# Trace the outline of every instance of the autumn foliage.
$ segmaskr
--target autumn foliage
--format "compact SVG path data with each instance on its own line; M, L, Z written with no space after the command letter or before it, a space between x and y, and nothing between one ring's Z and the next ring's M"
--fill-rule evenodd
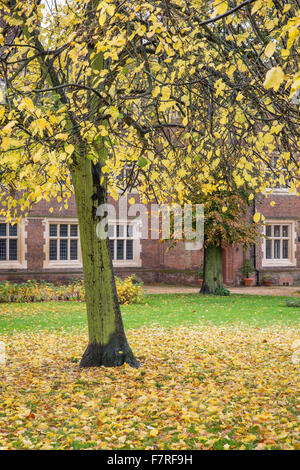
M68 301L85 301L85 289L83 280L76 280L66 285L57 285L47 282L38 282L30 280L26 282L17 284L6 282L0 283L0 303L8 303L12 302L23 303L31 302ZM130 276L123 280L120 278L116 278L116 286L120 304L128 304L141 302L143 296L141 283L134 282L134 276Z
M297 365L292 360L297 330L283 326L263 328L232 326L204 326L188 328L168 329L156 327L129 331L129 338L141 363L139 371L126 366L113 369L102 368L80 369L77 362L85 342L85 335L77 331L66 334L63 342L60 334L48 332L46 341L43 333L27 332L1 337L7 344L8 363L0 368L1 382L4 386L0 389L1 409L0 448L5 449L157 449L165 450L200 449L279 449L284 450L299 449L299 424L296 417L296 399L298 391Z

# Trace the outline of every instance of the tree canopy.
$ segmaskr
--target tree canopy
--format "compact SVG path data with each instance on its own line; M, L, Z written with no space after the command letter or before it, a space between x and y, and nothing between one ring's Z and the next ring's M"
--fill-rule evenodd
M299 167L297 153L299 142L299 109L295 99L300 80L297 59L299 40L299 1L262 0L238 2L234 1L171 0L132 1L92 0L56 2L50 7L35 0L1 0L2 14L0 34L0 72L7 94L6 103L0 107L1 133L1 195L5 205L1 211L13 217L19 204L23 212L42 198L55 197L66 204L72 190L70 168L82 155L81 148L89 148L84 157L97 164L101 154L102 181L108 184L110 195L117 198L116 177L126 163L131 169L131 185L137 185L143 197L150 196L162 201L170 197L180 201L189 199L189 187L186 183L192 175L204 194L231 190L246 183L255 193L277 184L288 184L293 192L299 183ZM7 195L12 190L22 190L22 196L18 199Z

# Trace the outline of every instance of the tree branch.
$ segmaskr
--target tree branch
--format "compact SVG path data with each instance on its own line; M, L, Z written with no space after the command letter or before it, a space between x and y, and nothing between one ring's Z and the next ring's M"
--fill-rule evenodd
M199 22L199 26L203 26L219 20L226 17L235 12L246 6L250 5L250 4L255 2L257 0L247 0L242 3L222 14L213 18L206 20L200 23Z

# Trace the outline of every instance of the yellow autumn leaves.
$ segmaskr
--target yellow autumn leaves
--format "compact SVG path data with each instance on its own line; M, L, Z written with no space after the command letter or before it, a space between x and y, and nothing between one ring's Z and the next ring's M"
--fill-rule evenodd
M277 92L281 84L286 80L286 87L291 87L290 98L291 99L296 91L300 88L300 73L299 69L292 74L288 71L288 61L292 46L299 45L300 27L300 16L296 14L294 17L290 16L288 22L282 29L278 35L278 39L281 38L278 42L278 52L286 62L287 73L286 75L281 65L273 66L267 73L265 79L264 85L266 89L273 89ZM265 48L265 55L267 58L271 58L275 52L276 48L276 40L271 40ZM291 4L286 4L283 9L282 13L284 14L291 10ZM257 4L263 2L255 2ZM281 46L285 43L285 47Z
M181 327L177 329L147 328L129 331L129 341L141 363L140 369L136 370L126 366L114 369L100 368L80 370L77 362L85 348L86 334L74 331L64 336L50 332L26 332L0 338L6 345L7 365L0 367L1 385L0 394L1 408L0 449L166 449L171 450L194 449L299 449L299 424L297 420L295 399L299 393L298 366L292 360L297 331L287 327L256 328L236 326L204 326L189 328Z
M268 166L276 145L280 147L284 131L281 114L278 110L272 92L291 88L291 95L300 87L300 78L292 61L299 39L298 29L299 23L293 8L284 7L283 12L277 11L273 2L258 0L251 5L251 11L266 39L262 41L245 17L243 9L208 27L216 35L219 27L223 30L217 42L209 35L205 35L199 21L226 13L232 7L230 2L217 0L210 6L207 2L193 0L188 11L184 2L178 0L172 13L175 23L162 21L165 4L158 2L129 2L119 7L111 0L99 1L94 23L88 24L93 30L93 52L87 46L86 15L85 0L73 8L72 2L58 8L49 19L48 28L41 28L39 38L46 49L63 51L57 57L53 55L53 66L61 82L61 88L55 89L40 56L33 60L31 38L22 35L20 47L13 51L11 59L17 64L25 53L29 60L25 75L17 72L17 65L10 67L13 89L9 90L11 109L0 106L0 120L6 120L1 130L1 147L4 163L19 167L24 165L21 155L24 148L31 156L39 177L44 167L44 177L55 186L59 171L65 176L69 172L68 165L77 145L76 134L87 147L88 158L97 159L100 145L103 159L107 158L103 177L108 179L110 195L117 199L118 191L113 178L121 172L125 162L139 169L138 186L142 192L154 193L161 202L167 198L186 199L185 181L191 176L206 195L218 190L230 189L227 176L231 173L230 184L238 189L247 186L251 191L264 190L265 168L262 161ZM33 186L24 179L32 172L30 168L22 170L22 189L27 193L34 193ZM27 27L41 27L39 9L26 22ZM35 90L41 76L45 78L41 86L53 90L44 94ZM290 155L290 161L285 162L289 172L297 172ZM50 192L41 184L38 191L49 198ZM137 164L142 153L148 164L143 166ZM262 60L262 73L256 74L258 60ZM85 86L92 86L98 91L94 96ZM256 122L262 122L261 129L256 129ZM162 132L162 126L169 126L166 133ZM15 20L11 14L9 20L13 25ZM231 156L236 154L235 159L227 163ZM279 120L272 123L270 115ZM174 148L175 141L182 144ZM278 99L285 99L281 92ZM50 166L45 168L47 158ZM281 29L279 20L285 25ZM282 49L282 39L286 43ZM12 128L7 128L8 120ZM211 102L214 109L210 112Z
M277 91L284 80L284 73L281 67L277 66L278 67L274 67L267 72L266 77L264 83L265 88L268 89L272 88L276 91Z

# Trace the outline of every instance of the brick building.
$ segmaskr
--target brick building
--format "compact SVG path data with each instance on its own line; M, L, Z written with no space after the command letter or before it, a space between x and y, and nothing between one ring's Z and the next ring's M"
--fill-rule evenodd
M21 281L29 279L46 280L57 282L82 276L79 233L74 198L71 198L68 210L54 201L48 202L44 201L36 204L28 216L22 221L20 226L7 224L4 220L0 220L0 280ZM150 239L139 239L134 236L135 224L128 228L116 211L116 218L110 221L109 233L111 250L116 274L124 277L135 272L138 280L150 283L198 284L198 271L203 258L203 250L199 250L192 242L181 242L169 250L166 242ZM266 221L264 231L268 238L262 237L261 241L246 256L252 256L256 269L255 281L261 282L266 274L271 277L274 284L300 284L300 227L299 223L300 207L300 198L280 188L271 195L276 206L270 206L270 198L256 204L257 210L264 214ZM242 281L241 268L245 254L242 248L237 246L223 246L223 271L225 283L229 285L239 285ZM53 207L53 213L49 212L49 207Z

